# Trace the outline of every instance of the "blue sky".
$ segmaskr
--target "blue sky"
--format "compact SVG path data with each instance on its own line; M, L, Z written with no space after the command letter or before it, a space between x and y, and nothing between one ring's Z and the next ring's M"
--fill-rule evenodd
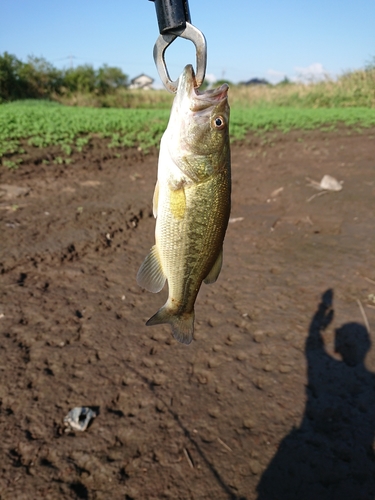
M255 77L265 78L274 82L286 76L293 78L314 76L318 78L326 73L334 77L345 71L360 68L375 55L375 0L317 0L311 1L281 0L234 0L223 2L219 0L189 0L192 23L204 33L208 44L208 58L207 73L210 80L226 78L235 83ZM104 64L120 67L131 78L144 72L154 78L157 87L161 83L152 58L153 46L159 34L154 4L147 0L109 0L105 1L67 0L60 2L48 0L1 0L0 5L0 53L6 51L25 61L28 55L42 56L59 68L88 63L98 67ZM194 45L190 42L179 38L166 51L167 64L172 78L177 78L186 64L195 62Z

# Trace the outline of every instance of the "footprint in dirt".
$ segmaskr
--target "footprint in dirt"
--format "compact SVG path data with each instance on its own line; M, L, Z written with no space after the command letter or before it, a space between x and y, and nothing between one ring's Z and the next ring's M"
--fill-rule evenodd
M308 366L308 384L306 388L306 408L300 427L292 430L283 440L276 454L263 474L257 487L258 500L330 500L334 499L347 500L375 499L375 458L373 447L375 428L375 375L367 370L364 363L365 357L371 346L369 334L365 327L357 323L347 323L335 330L335 351L340 354L342 360L335 359L326 352L322 334L333 318L333 290L326 290L310 325L305 350Z

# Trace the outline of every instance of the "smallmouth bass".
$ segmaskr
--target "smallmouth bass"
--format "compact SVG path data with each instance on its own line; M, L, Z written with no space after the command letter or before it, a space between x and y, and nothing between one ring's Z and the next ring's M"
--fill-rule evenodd
M182 343L190 344L193 338L194 326L194 304L202 282L208 284L216 282L221 270L223 242L229 219L231 190L229 127L229 107L227 97L228 88L226 84L216 89L200 92L195 87L195 77L192 65L187 65L180 77L168 125L161 139L157 180L153 200L153 212L156 219L155 244L139 269L136 279L139 285L151 292L159 292L168 280L169 294L166 304L147 321L146 325L171 324L174 337Z

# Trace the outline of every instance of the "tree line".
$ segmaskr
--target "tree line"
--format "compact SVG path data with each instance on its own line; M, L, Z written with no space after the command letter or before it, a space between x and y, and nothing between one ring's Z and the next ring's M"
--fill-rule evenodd
M88 64L80 65L74 68L58 69L42 57L29 56L27 62L23 62L13 55L5 52L0 57L0 101L9 101L28 98L47 98L55 94L62 95L77 92L105 95L121 87L126 87L128 83L128 77L120 68L104 65L97 69Z

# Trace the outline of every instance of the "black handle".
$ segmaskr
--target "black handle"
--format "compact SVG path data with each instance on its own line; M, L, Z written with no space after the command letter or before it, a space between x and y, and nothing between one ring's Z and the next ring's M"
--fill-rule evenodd
M155 2L155 5L160 34L172 34L179 35L186 29L186 22L192 23L191 22L188 0L150 0Z

